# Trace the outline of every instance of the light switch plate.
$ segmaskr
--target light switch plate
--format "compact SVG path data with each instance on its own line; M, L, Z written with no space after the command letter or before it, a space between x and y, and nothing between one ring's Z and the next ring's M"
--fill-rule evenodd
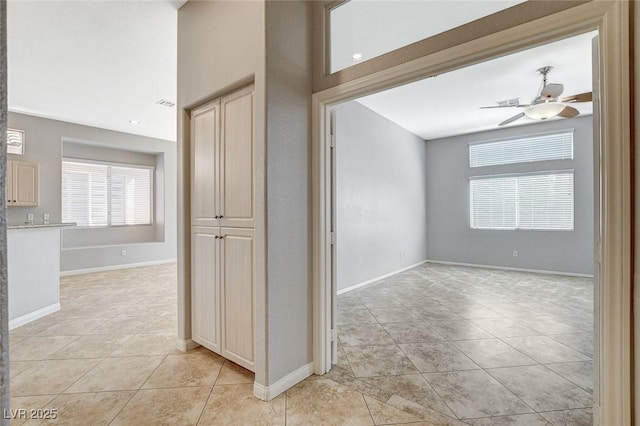
M32 213L28 213L27 216L27 221L33 221L34 219L34 214Z
M47 221L50 220L50 214L48 213L44 213L43 216L43 220Z

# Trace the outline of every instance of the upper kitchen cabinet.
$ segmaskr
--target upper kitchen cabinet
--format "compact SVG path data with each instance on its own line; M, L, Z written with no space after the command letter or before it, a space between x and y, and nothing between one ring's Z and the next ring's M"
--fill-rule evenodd
M192 140L191 165L192 226L216 226L250 228L254 228L254 138L253 131L254 99L253 86L249 86L209 103L192 111L191 136Z
M7 206L13 206L30 207L37 206L39 202L39 164L33 163L18 161L7 161L7 180L6 184Z

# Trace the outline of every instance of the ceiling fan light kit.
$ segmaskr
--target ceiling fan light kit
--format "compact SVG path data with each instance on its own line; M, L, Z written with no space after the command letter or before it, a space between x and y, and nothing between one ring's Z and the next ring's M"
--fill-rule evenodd
M524 112L527 117L534 119L541 120L545 120L556 116L562 112L566 105L560 102L545 102L527 107Z
M553 67L551 66L544 66L535 71L543 76L542 86L536 97L532 100L530 104L523 104L512 102L512 100L497 102L498 106L482 107L482 109L489 108L509 108L511 107L524 108L524 111L501 122L498 126L504 126L520 119L525 116L537 120L544 120L555 117L569 118L573 118L579 115L579 111L568 104L578 102L592 102L592 92L582 93L559 99L565 87L561 84L547 82L547 76Z

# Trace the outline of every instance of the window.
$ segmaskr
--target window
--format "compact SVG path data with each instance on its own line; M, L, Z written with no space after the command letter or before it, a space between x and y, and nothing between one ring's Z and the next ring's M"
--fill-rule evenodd
M524 2L524 0L474 1L457 2L453 1L387 1L349 0L333 6L329 11L329 33L330 69L331 74L360 62L370 59L468 23Z
M62 222L76 222L78 226L87 227L121 226L126 225L143 225L152 223L153 191L153 168L144 166L119 165L81 160L63 160L62 165Z
M554 160L573 160L573 129L567 131L534 135L516 139L509 139L476 143L469 145L469 162L471 168L478 167L521 163Z
M10 154L20 155L24 155L24 143L25 135L24 131L15 129L7 129L7 153Z
M476 177L470 178L470 215L471 229L500 229L511 230L516 229L539 230L574 230L574 175L573 171L563 171L528 174Z

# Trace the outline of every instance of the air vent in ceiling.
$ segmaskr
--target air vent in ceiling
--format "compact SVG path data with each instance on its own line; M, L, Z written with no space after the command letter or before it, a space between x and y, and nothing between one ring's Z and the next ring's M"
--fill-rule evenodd
M498 106L506 106L504 107L516 106L520 104L520 99L518 98L512 98L514 99L510 99L499 101L497 101Z
M163 106L170 107L174 107L175 105L175 103L164 99L161 99L156 102L156 103Z

